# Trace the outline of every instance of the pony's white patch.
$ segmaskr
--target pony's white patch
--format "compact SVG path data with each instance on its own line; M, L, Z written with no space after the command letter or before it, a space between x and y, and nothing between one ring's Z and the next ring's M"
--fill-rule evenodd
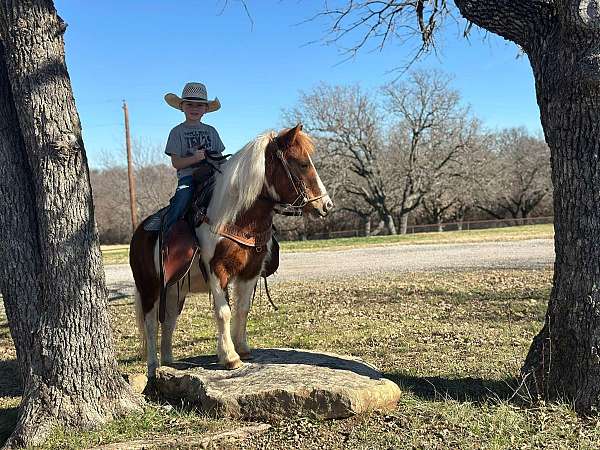
M265 181L265 151L269 143L277 134L273 131L262 134L247 144L222 166L222 175L217 178L213 196L208 209L207 214L211 222L211 226L215 229L227 223L233 222L238 215L248 209L260 194Z
M214 255L215 249L217 244L223 237L217 234L213 233L208 225L204 224L197 228L196 229L196 234L201 245L201 257L207 271L210 272L210 266L209 264Z
M318 186L320 191L319 194L320 195L324 196L328 196L326 189L319 176L315 168L315 173L317 181ZM313 167L314 169L314 164L309 154L309 159L310 163Z

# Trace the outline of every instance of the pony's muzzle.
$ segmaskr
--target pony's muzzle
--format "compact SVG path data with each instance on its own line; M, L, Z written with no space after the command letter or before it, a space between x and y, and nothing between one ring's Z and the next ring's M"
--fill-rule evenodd
M319 205L315 205L319 215L324 218L334 206L334 205L329 195L325 195L321 200L319 203Z

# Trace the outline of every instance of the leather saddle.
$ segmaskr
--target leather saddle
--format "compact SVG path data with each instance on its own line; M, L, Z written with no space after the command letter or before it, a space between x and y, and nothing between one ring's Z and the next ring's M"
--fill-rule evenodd
M199 250L197 240L187 221L183 219L174 223L167 235L167 239L162 243L161 248L162 263L164 274L164 281L163 285L167 287L173 285L184 277L188 272L195 257Z
M187 220L183 219L176 222L172 227L161 247L162 261L164 274L163 285L167 287L172 285L181 280L189 271L195 257L200 250L194 231L190 226ZM274 236L271 239L271 250L266 259L261 276L268 277L277 271L279 264L279 245ZM204 272L203 266L200 267L206 279Z

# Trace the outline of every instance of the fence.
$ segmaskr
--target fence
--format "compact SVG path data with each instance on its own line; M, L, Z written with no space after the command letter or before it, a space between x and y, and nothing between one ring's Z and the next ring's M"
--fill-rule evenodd
M472 221L454 222L435 224L409 225L407 229L408 234L428 232L451 231L465 231L492 228L498 228L515 226L544 224L553 223L553 216L547 216L545 217L519 218L511 219L497 219ZM312 240L357 237L365 237L365 230L343 230L341 231L335 231L311 234L305 239ZM286 236L283 232L281 238L285 240Z

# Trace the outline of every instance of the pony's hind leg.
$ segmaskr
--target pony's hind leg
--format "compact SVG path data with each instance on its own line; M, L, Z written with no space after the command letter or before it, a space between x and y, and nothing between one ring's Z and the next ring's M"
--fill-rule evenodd
M233 313L232 322L232 337L235 348L241 359L251 359L251 350L247 343L247 334L246 329L248 313L249 313L253 294L257 279L253 279L245 281L239 280L235 283L236 300Z
M144 327L146 339L147 355L147 375L149 379L156 377L156 371L159 366L159 362L157 356L157 343L158 321L157 317L158 307L158 300L153 305L152 309L144 315Z
M172 342L172 338L177 322L179 314L179 300L184 300L187 290L183 292L183 286L181 286L179 296L177 292L177 286L175 285L168 288L166 299L166 310L165 319L161 326L161 334L160 355L161 365L172 363L173 361ZM183 282L186 286L187 289L187 284Z
M147 362L147 370L148 378L154 378L159 364L158 363L156 348L157 332L157 310L158 304L157 300L146 297L135 288L135 301L136 319L141 340L141 349L142 357L145 357ZM144 310L153 299L154 301L152 308L146 314Z
M215 320L217 325L217 355L220 363L228 369L236 369L242 365L239 355L236 352L231 337L230 329L231 311L228 301L226 290L222 289L218 279L212 272L210 275L210 285L214 303L213 307Z
M140 339L140 356L145 359L147 355L147 338L145 328L145 315L143 311L142 298L140 293L136 287L135 292L135 304L134 302L136 317L136 322Z

